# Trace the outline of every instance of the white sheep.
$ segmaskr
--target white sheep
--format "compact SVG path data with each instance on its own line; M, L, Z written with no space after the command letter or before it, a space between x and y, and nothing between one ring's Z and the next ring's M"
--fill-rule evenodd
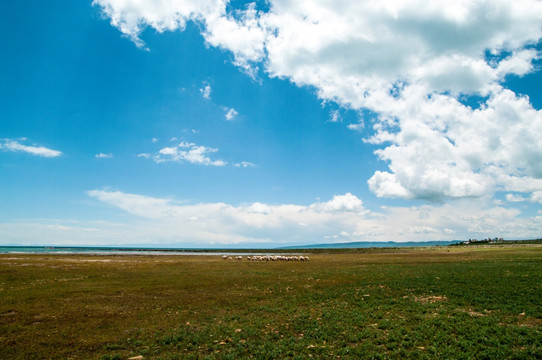
M309 261L309 258L306 256L295 256L275 255L255 255L251 256L246 257L248 261L304 261ZM235 259L238 260L242 260L244 256L236 256Z

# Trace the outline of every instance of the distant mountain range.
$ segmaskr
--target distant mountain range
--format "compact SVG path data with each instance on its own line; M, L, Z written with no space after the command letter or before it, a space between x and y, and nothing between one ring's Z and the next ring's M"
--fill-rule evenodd
M352 242L342 243L320 244L316 244L293 246L282 247L278 249L315 249L360 248L367 248L402 247L418 247L441 246L445 246L455 244L463 242L459 240L453 240L451 241L434 241L412 242L396 242L392 241L386 242Z

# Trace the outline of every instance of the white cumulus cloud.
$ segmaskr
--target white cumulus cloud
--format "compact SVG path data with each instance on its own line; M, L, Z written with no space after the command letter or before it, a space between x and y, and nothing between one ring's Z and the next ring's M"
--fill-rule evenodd
M238 112L233 108L223 107L223 109L225 112L225 116L226 120L230 121L236 118L238 114Z
M410 89L410 93L394 102L390 107L389 115L395 115L394 104L405 114L386 124L379 125L376 135L370 140L378 144L392 143L375 153L383 160L389 163L390 172L377 172L369 181L370 187L378 196L435 199L449 197L478 197L496 190L520 191L529 192L541 190L542 166L542 146L534 134L542 132L542 112L532 108L527 98L518 96L509 90L500 88L491 95L484 106L478 109L472 109L445 95L436 95L426 100L424 92ZM524 185L518 190L519 183Z
M528 198L542 190L537 183L542 177L542 143L533 135L542 133L541 111L533 108L528 99L503 88L502 81L510 74L521 76L536 71L532 61L542 56L535 46L542 37L542 2L535 0L515 0L436 1L424 0L384 1L367 0L359 1L340 0L331 2L322 0L287 1L269 0L269 12L258 11L256 5L236 10L226 10L227 1L213 0L200 1L94 0L112 24L139 46L145 46L139 35L146 26L159 31L183 30L187 20L200 23L207 44L231 51L235 63L250 74L260 67L270 76L287 79L297 85L313 87L321 99L352 109L366 109L376 114L372 127L374 136L365 140L379 147L375 154L390 167L385 171L376 171L367 184L377 196L437 200L486 196L500 190L524 192ZM468 95L481 96L481 105L474 109L459 101ZM523 190L512 189L510 178L523 185ZM350 129L361 130L360 124L350 124Z
M161 148L153 158L155 162L159 163L166 162L188 162L194 164L212 166L224 166L228 163L222 160L212 160L209 155L218 152L218 149L198 145L184 141L174 146Z
M188 141L183 140L172 146L166 146L153 153L144 152L137 155L136 156L141 158L150 159L157 163L173 162L182 163L189 163L199 165L221 167L228 165L227 161L220 159L216 159L213 155L219 152L218 148L204 146ZM231 163L232 167L243 168L257 167L254 163L246 161ZM173 137L170 141L175 142L179 141L178 137Z
M321 203L321 202L313 204L312 207L314 209L330 212L339 211L354 211L356 212L363 211L362 201L354 195L347 193L343 195L335 195L331 201L325 202Z
M203 98L208 99L208 100L211 99L211 86L207 83L205 83L203 88L199 89L200 93L202 94Z

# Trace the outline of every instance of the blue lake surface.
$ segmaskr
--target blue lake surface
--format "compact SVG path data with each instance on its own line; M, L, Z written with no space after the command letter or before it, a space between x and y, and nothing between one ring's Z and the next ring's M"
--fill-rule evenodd
M246 252L248 253L215 250L191 249L165 249L143 248L119 248L97 247L63 247L41 246L0 246L0 254L77 254L100 255L269 255L273 252L263 252L259 253L253 252Z
M362 248L411 247L444 246L459 243L458 239L451 241L404 242L360 242L325 244L317 244L298 246L293 246L271 249L260 249L249 251L245 249L179 248L152 248L120 247L91 247L47 246L0 246L0 254L4 253L21 254L68 254L123 255L279 255L281 250L287 250L292 251L304 249L304 250L317 249L345 249Z

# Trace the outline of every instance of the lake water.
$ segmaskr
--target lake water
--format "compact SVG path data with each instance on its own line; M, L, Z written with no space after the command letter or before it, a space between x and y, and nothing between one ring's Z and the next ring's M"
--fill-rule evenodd
M58 247L36 246L0 246L0 254L77 254L100 255L188 255L229 255L233 256L248 255L275 255L275 253L269 252L262 252L258 253L254 252L237 252L214 250L173 249L132 248L119 248L97 247Z

